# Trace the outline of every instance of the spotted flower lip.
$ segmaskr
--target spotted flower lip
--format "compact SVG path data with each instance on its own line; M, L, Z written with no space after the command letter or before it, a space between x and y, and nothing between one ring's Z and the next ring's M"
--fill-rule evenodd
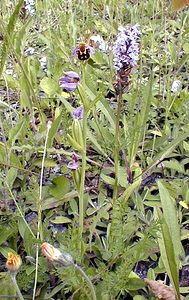
M74 170L78 170L79 168L79 159L80 157L75 153L73 153L72 156L72 161L69 162L67 167L69 168L67 169Z
M89 59L91 55L93 55L95 51L93 47L92 47L86 43L82 41L80 41L76 46L72 52L72 57L79 56L77 57L81 60L85 60Z
M72 116L73 114L73 119L75 120L79 120L83 119L83 112L84 114L83 106L80 106L74 110Z
M80 80L80 77L76 72L72 71L66 71L68 72L64 72L65 77L61 77L59 80L59 84L62 89L66 92L72 92L76 89L78 84Z
M21 257L18 255L11 252L9 252L8 255L6 263L6 268L11 272L17 272L20 267L22 263Z

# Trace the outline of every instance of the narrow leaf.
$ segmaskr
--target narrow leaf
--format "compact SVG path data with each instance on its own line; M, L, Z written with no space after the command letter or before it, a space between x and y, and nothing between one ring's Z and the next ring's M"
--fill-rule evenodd
M13 33L16 22L19 16L20 9L21 9L24 3L24 0L20 0L16 6L14 11L9 20L8 26L7 27L6 34L4 42L2 49L0 65L0 79L4 68L4 67L7 57L9 46L9 40L11 36Z

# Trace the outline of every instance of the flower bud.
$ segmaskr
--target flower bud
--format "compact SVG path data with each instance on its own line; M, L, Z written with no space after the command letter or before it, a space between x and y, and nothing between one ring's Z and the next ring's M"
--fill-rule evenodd
M57 262L64 266L68 266L74 263L73 259L70 254L61 251L57 248L56 248L50 244L46 242L44 242L41 246L41 250L44 256L46 256L48 260L52 261L53 262Z
M6 267L9 271L13 273L17 272L20 267L22 263L21 257L18 255L11 252L10 253L9 251L8 256L6 263Z
M82 128L80 120L76 119L75 119L72 124L72 133L73 137L78 144L83 148L84 143L83 141L83 137Z

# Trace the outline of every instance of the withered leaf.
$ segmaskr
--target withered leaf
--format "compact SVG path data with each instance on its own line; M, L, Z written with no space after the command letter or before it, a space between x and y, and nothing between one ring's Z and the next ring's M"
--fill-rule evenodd
M189 0L174 0L172 1L173 7L175 10L178 10L184 7L185 6L189 5Z
M176 300L176 298L175 294L174 289L164 284L157 281L147 279L146 277L144 280L145 282L149 287L153 293L158 299L165 300ZM182 296L179 298L182 300L186 299Z

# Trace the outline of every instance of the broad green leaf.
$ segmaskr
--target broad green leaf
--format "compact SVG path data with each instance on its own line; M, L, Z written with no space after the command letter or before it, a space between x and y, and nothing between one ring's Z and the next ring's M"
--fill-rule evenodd
M22 129L25 127L26 123L26 119L24 119L18 123L15 127L10 129L9 133L9 137L8 144L10 147L14 145L16 139L18 139L20 134L22 133Z
M114 113L109 104L105 99L100 97L100 99L99 99L97 94L97 98L94 94L89 88L89 87L86 86L86 90L89 97L92 102L97 100L95 99L98 99L97 105L96 103L96 105L97 109L102 111L103 115L104 114L111 125L112 128L115 129L115 117Z
M161 181L158 181L158 185L160 196L162 206L163 210L163 215L165 219L165 221L169 229L170 234L172 239L174 242L173 247L174 245L174 250L176 262L178 267L179 267L179 256L184 254L181 242L180 228L178 222L177 210L176 205L176 200L171 197L168 191L165 187Z
M61 198L69 191L70 187L70 183L68 179L64 176L58 176L54 178L52 182L53 184L53 185L49 187L49 193L57 199L59 199Z
M145 284L143 280L139 278L129 278L127 282L125 288L127 289L125 290L135 291L141 289L145 287Z
M20 91L20 103L21 109L26 108L26 107L32 109L32 92L29 79L28 77L29 69L28 71L27 60L23 66L22 75L21 74L19 81L21 93ZM27 73L27 76L24 74Z
M159 153L154 159L152 164L147 168L146 172L153 168L153 167L157 165L163 160L167 157L168 157L170 153L172 153L175 148L183 141L189 136L189 132L185 132L187 133L180 134L178 138L175 139Z
M105 156L107 156L105 152L100 145L97 140L94 136L93 134L89 129L87 132L87 136L89 139L97 149L99 151Z
M18 112L9 104L1 100L0 101L0 109L7 109L12 110L17 116L18 114Z
M14 182L17 176L17 169L15 168L10 168L7 175L7 183L10 188L12 188Z
M128 182L127 177L128 176L126 170L126 168L121 166L119 166L118 181L119 185L122 187L126 188L128 186Z
M135 181L130 185L128 187L124 192L118 199L120 201L125 200L123 201L127 201L133 192L138 189L141 183L141 178Z
M7 226L3 225L0 225L0 233L1 231L0 238L0 245L4 243L10 236L14 234L14 233L9 226L5 225Z
M62 117L62 111L60 114L55 120L52 124L50 129L49 132L47 146L47 148L52 147L54 138L60 125Z
M79 84L77 88L78 88L78 91L83 105L85 109L88 109L89 107L89 103L88 96L86 92L86 87L81 84Z
M90 104L89 109L90 110L99 102L104 95L105 91L105 89L103 89L94 99Z
M73 200L73 198L78 196L78 193L76 191L72 191L68 193L67 193L60 199L56 199L53 197L45 199L42 204L42 210L44 210L57 207L62 205L62 204L71 200Z
M68 218L63 216L58 216L54 219L50 219L50 222L54 224L61 224L70 223L71 221L72 220Z
M2 299L1 297L0 299L4 300L3 299L15 300L16 294L16 290L11 279L10 274L11 273L5 272L1 272L0 275L0 298L2 295ZM7 297L7 298L5 297L6 295ZM11 296L13 297L10 297Z
M179 172L180 173L185 173L184 166L180 164L180 162L174 159L173 159L169 161L163 161L164 166L167 168L169 168Z
M46 158L44 163L44 167L47 168L54 168L58 165L57 164L53 159L50 159ZM32 166L35 166L41 168L42 166L42 157L41 159L37 159L33 161Z
M55 295L61 290L65 287L65 283L60 283L62 284L57 285L50 293L45 295L45 300L52 299L53 296Z
M104 182L108 184L113 186L115 182L115 179L102 173L101 174L100 176Z
M11 248L3 246L1 246L0 248L0 252L6 259L8 257L8 253L11 252L15 254L16 254L18 253Z
M179 284L178 273L178 269L177 258L175 254L174 248L174 244L176 240L176 237L174 238L173 239L170 233L169 228L164 217L159 208L155 208L155 217L159 219L161 226L161 233L159 238L158 239L159 246L160 248L161 258L166 269L166 271L174 288L178 300L180 299Z
M58 81L57 83L54 79L47 77L45 77L41 80L40 85L41 87L46 94L50 97L54 95L58 90L59 88Z
M129 165L132 166L135 160L135 157L137 153L139 145L144 135L146 124L147 121L151 103L153 98L152 91L153 78L153 74L152 74L146 86L143 87L142 92L142 108L140 112L136 114L136 117L133 128L131 128L132 131L130 139L130 145L131 145L128 149L128 154Z
M23 240L26 253L30 256L34 256L35 252L35 248L34 246L36 242L36 240L33 235L29 226L24 219L20 218L18 224L18 229L21 236Z
M70 102L66 100L63 96L59 96L60 101L62 102L66 109L71 115L74 109L70 103L68 103Z
M15 49L16 53L20 58L23 53L24 48L25 44L25 42L29 28L30 25L32 21L32 18L29 18L27 22L24 24L22 24L22 26L20 30L15 36Z

